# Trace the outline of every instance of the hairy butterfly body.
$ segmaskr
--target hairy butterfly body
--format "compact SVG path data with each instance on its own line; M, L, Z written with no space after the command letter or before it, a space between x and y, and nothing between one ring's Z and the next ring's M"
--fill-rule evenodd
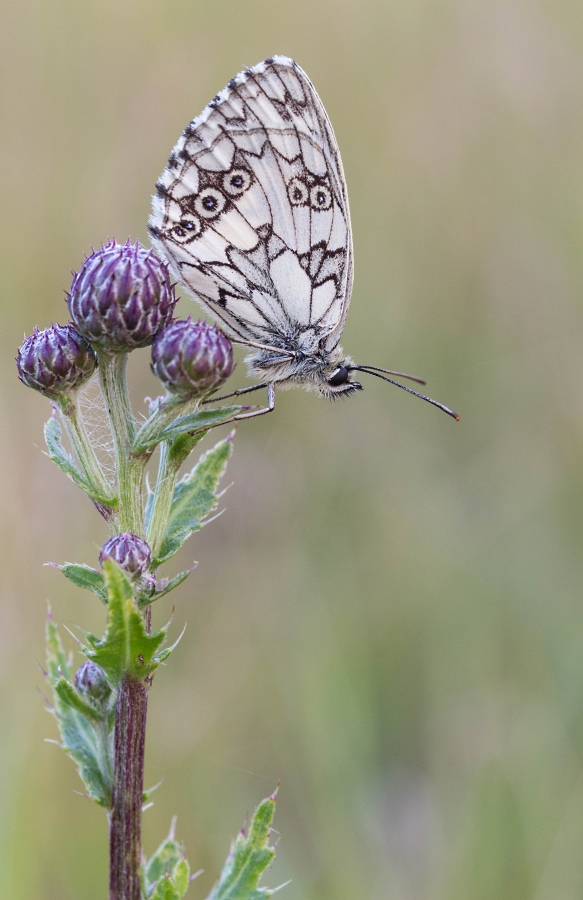
M283 387L303 386L325 397L344 396L362 388L351 373L374 368L356 366L339 345L351 296L353 272L351 231L347 191L338 147L329 118L309 78L293 60L276 55L235 76L182 133L157 184L149 228L154 247L169 264L173 276L214 317L232 340L257 349L247 360L250 374L269 385L270 409L273 405L273 384Z

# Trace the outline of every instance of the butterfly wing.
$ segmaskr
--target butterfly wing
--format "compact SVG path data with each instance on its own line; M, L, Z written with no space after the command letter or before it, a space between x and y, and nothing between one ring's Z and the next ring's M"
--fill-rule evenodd
M228 85L183 132L158 183L149 224L153 244L170 265L173 275L233 337L295 350L301 335L308 332L329 351L340 339L352 289L352 242L346 185L336 139L324 107L308 77L293 60L278 55L238 74Z

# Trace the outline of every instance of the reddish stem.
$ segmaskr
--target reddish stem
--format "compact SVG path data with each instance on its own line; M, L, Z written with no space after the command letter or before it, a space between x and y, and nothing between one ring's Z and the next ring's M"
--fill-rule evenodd
M141 854L141 823L147 702L147 687L145 683L125 677L119 685L116 707L114 743L114 778L110 824L110 900L141 900L140 870Z

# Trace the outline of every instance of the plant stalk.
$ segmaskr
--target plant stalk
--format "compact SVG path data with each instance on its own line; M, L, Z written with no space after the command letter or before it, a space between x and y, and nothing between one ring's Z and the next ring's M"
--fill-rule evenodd
M109 717L105 715L97 734L97 752L100 768L103 773L105 792L111 802L113 786L113 761L111 751L111 738Z
M178 469L176 466L172 465L169 459L170 451L169 443L165 441L160 446L160 456L157 480L155 490L152 509L147 530L147 540L152 550L154 559L168 521Z
M147 456L132 454L131 447L135 434L135 425L126 382L127 353L111 354L99 351L99 372L100 382L114 443L119 499L119 524L121 532L129 532L138 536L144 536L142 487Z
M110 819L110 900L141 900L142 894L140 873L141 857L141 825L147 704L147 683L129 677L126 673L119 684L115 711L112 801ZM131 449L135 434L135 421L129 397L126 375L128 353L111 354L99 352L99 370L100 384L113 437L119 498L118 521L119 529L140 536L144 536L144 508L143 483L147 454L135 455ZM150 631L149 615L145 620Z
M160 444L160 458L156 485L147 527L147 540L151 548L154 560L159 549L167 527L175 487L180 467L190 454L195 445L203 438L206 432L194 436L186 434L171 442L166 440Z
M87 433L85 426L78 404L78 399L76 395L69 395L59 399L58 404L62 420L83 471L93 489L94 493L102 503L107 504L111 508L116 505L116 498L111 487L104 474Z
M119 685L116 708L114 747L114 776L110 825L110 875L109 900L141 900L140 864L141 860L141 823L147 702L147 687L144 682L131 679L125 676Z

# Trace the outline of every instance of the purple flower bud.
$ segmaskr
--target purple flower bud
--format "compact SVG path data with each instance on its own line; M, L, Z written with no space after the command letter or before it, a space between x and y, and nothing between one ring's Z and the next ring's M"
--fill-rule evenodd
M101 565L106 558L111 558L118 564L131 579L136 579L149 569L151 561L151 551L147 542L141 538L130 533L122 533L111 538L104 544L100 552L99 561Z
M151 250L147 251L137 243L132 246L129 241L123 246L113 240L87 258L78 273L74 275L68 300L71 317L77 328L93 345L112 353L124 352L151 344L157 333L172 320L176 298L167 267Z
M230 342L217 328L202 321L193 321L189 319L172 322L158 334L152 348L152 370L170 392L185 398L205 395L221 386L231 374L234 368L232 346Z
M77 671L75 677L75 687L80 695L85 699L94 700L101 702L107 699L110 695L112 690L109 684L103 669L94 663L88 660Z
M17 354L16 361L19 378L24 384L49 396L56 397L76 389L92 375L97 365L97 357L89 343L69 322L66 326L54 325L42 331L37 328L24 342Z

